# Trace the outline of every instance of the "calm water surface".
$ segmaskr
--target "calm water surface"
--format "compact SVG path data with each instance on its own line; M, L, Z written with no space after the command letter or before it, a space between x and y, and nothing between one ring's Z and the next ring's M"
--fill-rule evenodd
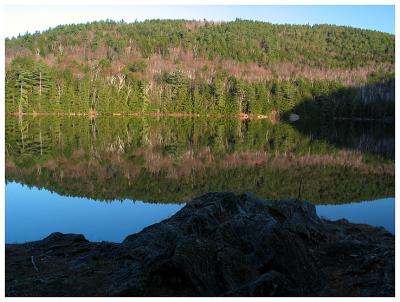
M176 213L184 204L147 204L141 201L133 201L127 200L108 202L99 202L85 198L62 196L43 189L32 188L16 183L9 183L6 187L6 243L17 243L41 239L56 231L64 233L75 233L84 234L87 239L93 241L102 241L121 242L126 236L140 231L147 226L167 218Z
M15 183L9 183L6 187L6 243L19 243L41 239L56 231L64 233L75 233L84 234L89 241L101 241L122 242L126 236L141 231L144 227L161 221L171 216L184 206L184 204L147 204L142 201L135 201L127 200L108 202L99 202L85 198L69 197L61 196L43 189L31 188ZM388 199L340 205L327 205L317 206L318 215L334 220L344 218L356 223L365 223L377 226L382 226L394 234L394 198L386 198Z
M394 234L394 128L388 124L348 123L313 125L304 122L272 124L265 120L248 121L192 118L147 118L101 117L94 119L83 117L6 117L6 242L11 243L41 239L53 232L83 233L89 240L121 242L126 236L171 216L184 206L186 200L213 191L254 192L259 198L274 199L297 197L317 204L317 214L332 219L346 218L350 221L384 227Z

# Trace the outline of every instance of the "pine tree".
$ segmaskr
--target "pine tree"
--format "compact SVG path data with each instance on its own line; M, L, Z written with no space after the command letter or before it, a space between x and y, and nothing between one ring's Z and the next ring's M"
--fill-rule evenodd
M140 100L142 104L141 112L147 112L150 104L149 97L149 91L150 87L149 83L145 81L141 81L139 84L140 94Z

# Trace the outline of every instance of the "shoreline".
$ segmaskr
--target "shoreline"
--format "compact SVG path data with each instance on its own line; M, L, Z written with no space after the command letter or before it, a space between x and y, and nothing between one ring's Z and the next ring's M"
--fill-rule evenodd
M267 119L274 123L285 119L284 116L276 112L272 112L269 114L253 114L249 113L231 114L209 113L198 113L176 112L131 112L127 113L123 112L102 113L96 112L21 112L10 112L4 114L7 116L34 116L32 117L41 116L86 116L90 118L95 118L100 116L125 117L173 117L180 118L195 117L202 118L200 117L213 118L238 118L241 120L247 120L256 119L254 120ZM394 123L394 117L383 118L379 119L358 117L333 117L333 121L377 122L388 123ZM300 119L300 117L293 120L288 119L291 122L295 122ZM315 119L301 118L306 121Z
M244 120L249 119L271 119L271 115L253 114L247 114L243 113L237 114L227 114L209 113L205 114L197 113L175 112L132 112L128 113L120 112L107 113L89 112L21 112L23 113L15 112L7 113L5 115L20 116L87 116L93 118L99 116L132 116L139 117L143 116L162 117L209 117L222 118L224 117L239 118Z

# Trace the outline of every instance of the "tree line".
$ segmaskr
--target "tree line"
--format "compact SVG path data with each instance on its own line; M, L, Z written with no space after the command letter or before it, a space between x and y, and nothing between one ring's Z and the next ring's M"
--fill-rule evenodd
M218 74L209 81L199 77L189 78L179 70L163 73L155 83L136 77L134 71L127 69L118 76L104 77L91 70L81 78L73 76L70 70L61 70L50 67L29 57L17 57L6 72L6 112L12 113L43 112L50 113L54 112L77 113L85 114L89 112L104 113L128 113L147 112L170 113L177 112L207 114L244 114L267 115L273 112L283 114L293 111L301 113L305 117L320 117L323 113L324 118L335 117L358 117L381 118L394 116L394 74L372 75L368 84L354 87L348 87L338 81L300 79L292 80L247 81Z

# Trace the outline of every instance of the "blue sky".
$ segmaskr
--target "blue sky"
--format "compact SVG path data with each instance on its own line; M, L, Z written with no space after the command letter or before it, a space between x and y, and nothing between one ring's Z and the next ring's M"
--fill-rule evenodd
M125 6L121 5L111 6L28 6L5 6L5 36L14 36L20 33L39 31L61 24L80 23L89 21L109 19L118 20L123 19L127 22L138 20L164 18L175 19L179 18L188 19L203 19L221 21L233 20L237 18L267 21L274 23L305 24L327 24L344 25L387 32L395 34L395 10L393 5L380 6L376 5L335 5L331 6L317 5L289 6L278 5L260 6L153 6Z

